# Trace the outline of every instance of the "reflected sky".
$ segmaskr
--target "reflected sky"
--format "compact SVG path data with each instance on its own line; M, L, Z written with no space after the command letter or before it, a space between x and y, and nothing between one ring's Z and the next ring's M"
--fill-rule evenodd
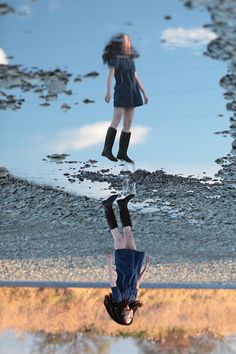
M78 353L85 354L115 354L126 353L128 351L133 354L140 354L140 343L132 338L121 338L91 335L84 334L82 335L79 334L70 336L68 334L64 336L65 342L60 342L60 340L63 335L48 336L43 333L40 334L26 333L18 335L13 331L5 331L0 337L0 348L4 348L6 354L14 353L15 354L19 354L23 353L28 354L37 353L41 354L45 353L69 353L74 354ZM151 344L148 345L143 341L150 350Z
M225 64L202 55L208 42L215 38L215 34L202 26L209 22L209 14L205 11L196 10L188 11L179 0L169 0L162 2L150 0L147 6L138 7L135 1L121 1L113 12L110 2L106 0L99 2L85 0L68 2L61 0L52 0L45 2L24 0L8 2L17 12L1 17L2 45L1 63L20 64L29 71L33 67L45 70L53 70L57 67L72 74L66 87L67 91L72 89L72 94L64 93L60 94L57 100L49 102L49 106L39 106L46 101L33 91L21 92L17 89L17 96L26 98L21 109L1 111L0 129L0 162L16 175L44 183L59 184L70 190L74 188L54 166L46 164L43 160L48 154L59 152L71 154L71 160L81 160L96 159L102 169L112 165L100 156L107 124L112 116L112 103L106 104L104 99L108 69L102 63L101 56L103 47L112 34L119 32L128 32L141 57L136 60L136 67L149 97L149 104L136 109L130 149L130 155L136 160L136 167L151 170L163 168L166 172L200 175L205 172L211 177L220 167L213 161L229 152L232 139L213 133L227 129L229 116L225 109L225 104L219 82L226 71ZM98 72L100 76L92 77L82 77L92 70ZM64 104L71 106L66 112L60 107ZM80 74L83 81L73 81ZM85 98L96 102L85 104ZM14 91L8 90L8 95Z
M105 311L102 302L104 296L110 289L104 289L82 288L78 289L60 288L0 288L1 297L0 310L1 315L0 326L0 353L7 353L104 353L118 353L122 352L143 353L202 353L226 354L235 352L236 344L235 319L236 309L236 292L231 290L175 289L140 289L140 297L144 305L137 313L132 327L122 327L112 322Z

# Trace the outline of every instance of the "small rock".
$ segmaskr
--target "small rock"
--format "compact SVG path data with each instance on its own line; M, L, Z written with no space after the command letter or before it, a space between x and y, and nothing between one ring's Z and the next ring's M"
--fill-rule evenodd
M95 103L95 101L93 100L91 100L87 98L83 100L83 103L87 103L85 104L91 103Z
M6 167L0 166L0 178L4 178L8 176L9 174L9 173L8 169L4 168Z
M100 169L101 173L105 173L110 171L110 169L101 169L101 171Z
M68 105L69 104L64 103L61 105L61 109L65 112L66 112L70 109L72 108Z
M79 75L75 77L74 82L81 82L82 80L81 75Z
M45 103L40 104L40 106L47 107L51 105L47 102L43 102Z
M51 159L62 160L66 158L66 156L70 156L67 154L61 154L53 153L55 154L47 155L47 157Z
M89 159L88 162L89 163L93 164L99 162L96 160Z
M99 73L95 71L91 71L93 72L90 72L84 75L84 77L96 77L100 74Z
M63 92L67 95L72 95L72 90L64 90Z

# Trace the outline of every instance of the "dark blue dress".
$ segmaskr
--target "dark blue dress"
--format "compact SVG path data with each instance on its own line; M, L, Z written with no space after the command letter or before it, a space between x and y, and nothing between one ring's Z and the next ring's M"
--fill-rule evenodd
M145 253L140 251L125 249L119 249L115 251L115 261L117 276L116 287L112 287L112 298L114 302L119 302L123 300L128 300L133 303L136 300L138 289L136 288L138 279L140 274L142 265L144 260Z
M125 55L116 55L111 58L108 63L108 66L115 68L115 74L114 74L116 82L114 89L114 107L134 107L143 105L143 100L136 80L134 75L135 73L135 64L133 59Z

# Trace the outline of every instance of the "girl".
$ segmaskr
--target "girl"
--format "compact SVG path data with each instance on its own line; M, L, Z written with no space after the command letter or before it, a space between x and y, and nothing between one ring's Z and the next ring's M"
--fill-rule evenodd
M144 304L136 300L138 289L146 271L148 270L150 263L150 257L146 257L145 265L142 271L141 270L145 253L136 250L136 246L131 229L132 225L127 205L130 199L134 197L133 194L117 201L120 213L120 217L123 228L124 236L119 232L115 215L112 206L113 202L119 195L110 196L107 200L103 201L103 205L108 225L114 240L115 254L115 261L117 276L117 280L113 280L112 263L112 254L107 255L107 259L109 268L109 276L112 293L104 297L104 304L111 318L120 325L129 325L132 323L134 315L138 308Z
M114 107L113 118L110 126L107 131L104 147L102 155L113 161L124 160L127 162L134 163L128 156L127 153L131 134L130 129L136 106L144 105L140 91L142 92L145 104L148 104L148 98L143 87L141 82L135 69L134 58L139 56L132 46L128 34L116 34L105 47L102 56L104 65L107 63L110 69L109 71L107 83L107 92L104 100L109 103L111 96L111 85L113 76L115 75L116 83L114 89ZM113 155L112 150L116 134L117 128L121 120L123 115L123 129L120 136L119 147L117 158Z

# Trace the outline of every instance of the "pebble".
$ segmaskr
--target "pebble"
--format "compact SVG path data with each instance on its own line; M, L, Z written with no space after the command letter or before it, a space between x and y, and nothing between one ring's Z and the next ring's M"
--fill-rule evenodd
M138 183L137 193L130 203L130 212L133 224L133 232L139 250L144 250L153 257L152 267L147 279L153 282L164 280L182 282L186 273L186 281L236 281L236 269L235 252L232 246L236 242L235 222L236 208L235 197L235 189L218 182L214 184L202 183L196 179L165 174L163 171L150 172L143 170L137 170L129 176ZM108 249L112 249L112 240L107 227L100 200L92 199L87 196L76 196L49 186L40 186L8 175L0 185L0 207L1 211L0 228L1 239L0 248L0 276L2 280L38 279L67 280L70 272L70 279L77 281L95 281L99 278L107 282L106 262L105 255ZM117 193L121 193L124 175L104 175L100 172L94 173L82 171L83 178L103 179L116 186ZM92 248L101 260L99 268L93 256ZM119 223L117 207L115 203L114 210ZM91 272L91 265L98 268L96 272ZM74 265L68 263L67 256L73 260ZM28 256L34 266L28 266ZM72 179L78 181L77 176ZM156 254L159 258L157 262Z
M87 98L83 100L83 103L87 104L90 103L95 103L95 101L93 100L91 100Z
M61 109L65 112L66 112L70 109L72 108L68 105L69 104L64 103L61 105Z
M15 9L7 4L5 3L1 3L0 6L0 16L9 15L7 14L15 13Z
M8 176L9 174L9 173L8 169L2 166L0 166L0 178L4 178Z
M92 71L84 75L85 79L87 77L95 77L99 76L99 73L95 71Z
M48 107L52 103L58 99L58 95L63 93L69 96L73 94L72 90L66 88L72 74L64 70L57 68L53 70L43 70L36 67L29 69L26 68L22 69L20 65L12 65L8 64L6 65L0 64L0 79L1 95L3 96L0 100L0 110L4 110L11 109L15 111L22 108L23 103L25 103L25 98L18 98L12 95L7 95L8 89L20 89L22 93L31 91L37 94L39 98L43 99L46 101L38 104L43 107ZM14 11L14 9L5 4L0 4L0 16ZM83 76L85 77L96 77L100 74L94 70L89 73ZM72 108L67 103L63 103L60 108L65 112ZM86 98L83 103L93 103L96 101ZM74 82L83 81L79 74L74 80Z

